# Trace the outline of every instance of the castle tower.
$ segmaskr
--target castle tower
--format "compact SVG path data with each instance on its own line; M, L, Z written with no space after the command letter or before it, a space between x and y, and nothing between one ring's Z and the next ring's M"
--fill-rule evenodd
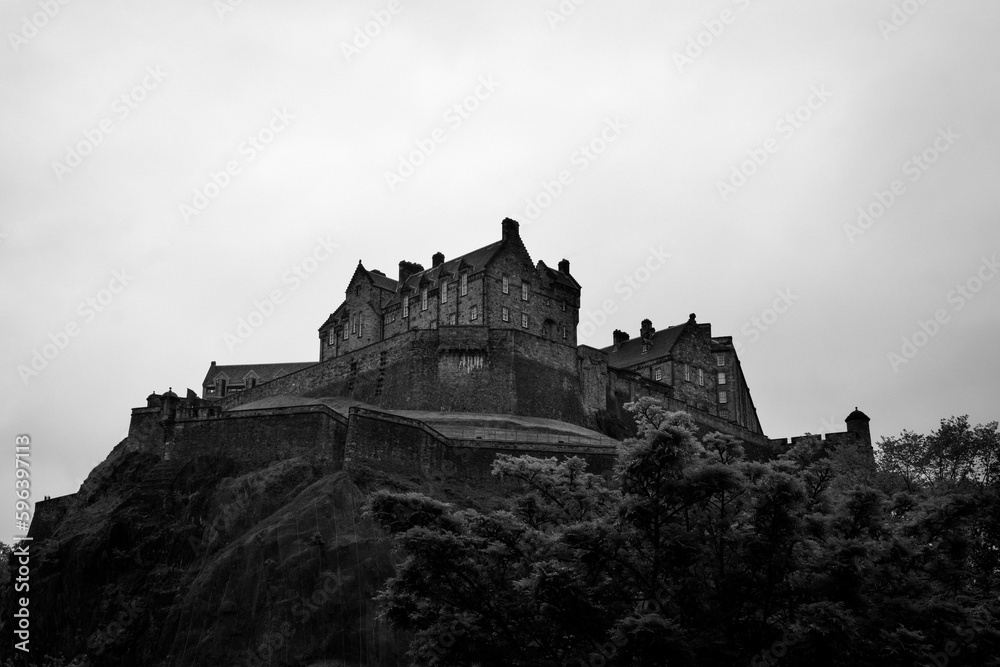
M845 421L848 433L854 433L859 445L859 449L874 463L874 456L869 425L871 419L857 408L847 417Z

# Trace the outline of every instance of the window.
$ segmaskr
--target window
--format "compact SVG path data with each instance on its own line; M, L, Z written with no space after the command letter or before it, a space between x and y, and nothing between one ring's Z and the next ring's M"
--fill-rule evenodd
M358 313L358 334L359 338L362 337L363 333L363 320L360 313Z
M643 342L641 350L641 354L645 354L648 352L649 346L648 344L644 343Z
M522 281L521 290L521 297L522 301L529 301L529 289L527 281Z
M566 310L566 303L567 302L563 301L561 303L561 309L564 313Z
M723 354L716 354L716 362L718 367L721 367L725 366L725 355Z
M475 321L476 320L478 319L478 307L476 306L472 306L471 311L471 320Z
M428 305L427 292L427 288L421 288L421 311L427 310Z
M509 322L510 319L509 310L507 307L502 307L501 312L501 317L503 322Z
M440 288L440 303L447 303L448 290L449 282L442 282Z
M343 329L343 336L344 340L347 340L349 336L349 330L347 326L345 325Z
M502 294L509 294L509 278L505 274L502 278Z
M451 325L455 325L456 323L456 315L457 314L453 313L448 316L448 324Z
M719 385L723 385L727 384L727 381L726 374L727 373L719 371L717 375L717 382Z
M567 340L567 331L568 327L564 326L561 329L561 335L563 340Z
M332 346L335 342L336 331L332 326L328 331L328 344Z
M720 408L719 411L719 416L724 418L728 418L729 414L728 413L728 408Z
M684 380L690 382L691 380L691 371L690 367L686 364L684 364Z
M245 380L245 387L248 389L255 387L257 384L257 377L247 377Z
M704 374L702 369L698 369L698 384L704 386Z
M387 313L385 316L384 314L384 325L388 325L390 321L390 317Z
M390 322L395 322L396 320L396 314L395 309L391 314Z
M526 313L522 313L521 318L521 324L522 328L527 329L529 326L528 314Z
M402 318L408 318L409 312L409 302L408 296L404 294L402 300Z
M460 277L460 290L461 296L467 296L468 292L468 273L463 273Z
M658 368L654 370L654 378L657 382L662 380L662 370Z
M725 404L728 402L728 398L727 393L726 391L721 391L718 393L719 403L721 404Z
M351 317L351 333L353 334L357 333L358 329L358 317L355 315Z
M357 284L355 288L355 292L356 296L360 296L361 287L360 283L358 284Z

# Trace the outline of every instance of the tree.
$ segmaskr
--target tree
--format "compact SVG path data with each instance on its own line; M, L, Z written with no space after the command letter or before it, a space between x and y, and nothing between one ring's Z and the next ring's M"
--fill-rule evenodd
M622 443L611 482L587 472L583 460L499 456L492 472L517 489L501 509L488 512L461 510L422 495L376 492L366 507L375 522L394 536L406 558L379 597L385 617L398 628L412 632L411 658L419 665L659 665L748 664L835 665L934 664L935 655L951 645L968 664L999 664L1000 641L988 592L996 589L998 503L956 494L920 497L905 488L891 496L872 485L872 471L849 475L850 452L825 450L822 442L802 441L773 462L746 462L739 442L718 433L695 439L688 416L669 412L647 400L631 405L641 437ZM943 436L935 434L941 450L966 452ZM968 480L968 467L957 466L944 473ZM947 434L982 433L956 425ZM913 489L923 482L913 474Z

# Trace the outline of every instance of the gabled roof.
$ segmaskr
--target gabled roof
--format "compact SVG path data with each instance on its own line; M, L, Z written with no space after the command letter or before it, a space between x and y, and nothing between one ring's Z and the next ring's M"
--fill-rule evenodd
M540 259L537 266L542 270L545 277L553 282L567 286L577 290L581 289L580 284L571 276L549 267Z
M642 353L643 340L638 337L625 341L616 352L613 345L601 350L608 353L608 365L617 368L627 368L640 363L668 355L671 351L688 323L672 326L666 329L653 332L651 346L645 354Z
M447 261L438 266L411 275L404 282L404 287L409 290L418 290L422 284L432 283L437 285L443 276L453 279L459 275L460 270L475 273L484 269L503 244L501 240ZM400 303L400 296L398 292L386 305L386 308ZM398 285L398 281L393 282Z
M396 280L389 278L381 272L373 270L370 271L365 268L360 260L354 273L348 282L348 288L354 283L355 279L359 274L372 282L374 286L380 289L392 292L396 291L398 284Z
M261 383L267 382L314 365L317 362L294 362L290 363L255 364L233 365L211 365L202 384L203 387L214 383L215 378L223 373L228 376L230 382L240 382L251 372L255 373Z
M335 310L321 326L318 330L322 330L329 325L342 318L346 307L346 299Z

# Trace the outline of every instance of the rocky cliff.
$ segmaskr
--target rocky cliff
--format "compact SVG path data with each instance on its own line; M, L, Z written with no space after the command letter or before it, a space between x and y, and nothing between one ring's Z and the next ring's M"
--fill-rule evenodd
M163 461L134 447L126 439L91 474L78 493L61 501L59 511L37 516L31 530L31 664L43 664L44 654L85 666L294 665L320 667L405 664L406 639L378 619L373 596L393 571L393 547L360 512L366 493L378 487L428 491L425 480L388 479L368 471L345 472L318 458L297 457L256 468L221 457L198 457L183 462ZM465 492L444 486L435 495L458 497ZM4 604L3 619L9 627L11 607ZM24 658L6 642L2 652Z

